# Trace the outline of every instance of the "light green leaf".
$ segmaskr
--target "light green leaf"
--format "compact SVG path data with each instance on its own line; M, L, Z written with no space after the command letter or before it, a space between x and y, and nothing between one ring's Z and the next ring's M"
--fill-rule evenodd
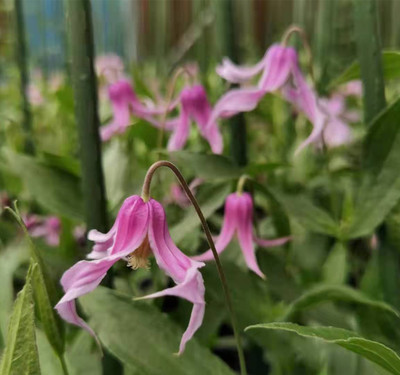
M328 284L345 284L348 273L349 266L347 256L347 250L343 243L337 242L333 247L330 252L328 257L325 262L322 269L324 281Z
M190 169L196 177L206 179L207 181L214 180L219 180L239 178L243 172L240 168L236 166L227 158L223 156L215 154L206 154L183 151L170 152L170 159L180 167L185 167Z
M386 312L398 319L400 318L399 312L397 311L389 305L383 302L371 299L355 289L342 285L320 285L308 291L301 296L290 305L284 319L288 320L292 319L294 315L301 311L308 309L325 302L333 301L353 303L373 308L381 312Z
M15 153L9 150L4 150L3 155L7 161L8 169L21 178L26 188L32 196L35 199L45 208L54 213L74 219L83 219L83 212L82 199L80 185L80 179L75 175L64 170L46 165L32 157Z
M80 300L85 311L90 318L90 323L107 349L127 366L140 371L145 374L160 375L185 375L189 374L194 375L212 374L217 375L230 375L234 374L220 359L213 355L205 348L198 344L195 338L189 342L184 353L179 357L173 355L178 349L183 330L175 325L166 315L144 302L134 302L129 298L116 293L109 289L100 287Z
M24 224L19 214L18 210L14 211L10 209L10 211L16 219L21 227L24 233L29 245L33 261L36 265L32 270L32 282L35 300L40 321L42 322L43 328L50 343L57 354L61 357L64 351L64 335L63 324L60 318L54 309L55 304L58 302L59 296L56 287L47 270L40 253L37 249L32 241Z
M222 206L226 198L230 191L229 185L225 184L218 185L210 185L206 186L198 193L197 198L204 216L207 218L215 212L218 208ZM180 242L183 238L200 224L199 217L195 214L194 209L189 208L182 220L171 228L171 235L175 242Z
M0 366L0 375L41 375L35 332L33 296L32 294L31 275L32 269L37 265L32 265L27 276L25 286L18 295L14 305L13 311L10 319L5 350L2 359Z
M361 337L355 332L333 327L315 327L301 326L294 323L272 323L260 324L247 327L246 330L257 329L279 330L297 333L299 335L305 337L323 340L324 342L336 344L361 356L375 363L392 374L400 375L400 357L393 350L378 342L365 339Z
M400 53L396 51L383 51L383 71L385 80L395 79L400 78ZM360 66L358 62L353 62L342 74L330 83L329 87L332 88L348 82L353 80L360 79Z

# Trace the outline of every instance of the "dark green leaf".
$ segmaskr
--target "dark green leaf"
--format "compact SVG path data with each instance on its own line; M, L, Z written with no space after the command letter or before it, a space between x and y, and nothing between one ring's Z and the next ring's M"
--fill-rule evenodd
M129 298L120 295L108 289L101 287L81 299L84 309L90 318L90 322L99 336L101 341L110 352L122 361L126 366L141 370L145 374L159 375L216 374L233 375L232 371L219 359L197 343L196 339L190 340L183 355L179 357L172 355L177 351L183 330L172 323L167 316L146 303L140 302L134 302Z
M170 152L171 160L180 167L185 167L190 169L196 177L208 180L218 180L238 178L242 175L242 170L236 166L227 158L223 156L214 154L204 154L185 151Z
M312 327L302 326L291 323L268 323L266 324L260 324L252 326L246 328L246 331L252 329L258 329L279 330L293 332L304 337L320 339L328 343L334 343L363 357L373 362L393 374L400 375L400 358L393 350L378 342L365 339L361 337L355 332L333 327Z
M389 305L383 302L371 299L355 289L341 285L321 285L310 290L305 293L295 301L292 303L287 312L284 319L287 320L292 319L292 317L300 311L308 309L325 302L334 301L352 303L365 306L370 307L382 312L388 312L393 316L399 318L399 313Z

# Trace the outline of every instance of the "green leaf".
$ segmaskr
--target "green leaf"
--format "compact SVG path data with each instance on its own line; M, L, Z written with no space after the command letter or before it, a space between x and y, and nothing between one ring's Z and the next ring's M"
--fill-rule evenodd
M196 177L206 179L207 181L212 180L219 180L239 178L243 170L236 166L227 158L223 156L214 154L206 154L183 151L170 152L170 159L180 167L186 167L190 169Z
M7 330L8 321L12 308L14 300L14 290L13 285L14 273L21 263L26 260L27 256L26 247L22 245L20 241L11 243L0 252L0 286L1 284L0 293L0 331L5 334Z
M361 356L375 363L392 374L400 375L400 358L393 350L378 342L365 339L361 337L355 332L333 327L312 327L302 326L291 323L268 323L266 324L260 324L247 327L246 330L257 329L282 330L296 333L301 336L323 340L324 342L336 344Z
M328 284L345 284L347 277L349 268L347 256L347 249L341 242L337 242L333 247L330 252L328 257L323 266L323 275L324 281Z
M186 375L209 374L230 375L234 374L220 359L213 355L205 348L199 345L195 338L189 342L183 355L179 357L172 355L177 351L183 330L170 321L167 315L161 313L152 306L144 302L134 302L129 298L118 294L109 289L99 287L97 290L80 299L85 311L90 318L90 323L107 349L127 366L136 369L140 369L142 373L156 375Z
M73 219L83 219L83 214L82 198L80 186L80 179L75 175L63 170L45 165L34 158L24 155L15 153L6 149L3 153L8 163L9 169L23 180L25 186L34 199L36 199L43 207L56 214L69 217Z
M40 253L37 249L32 241L24 224L19 214L18 210L14 211L10 209L10 211L15 217L22 229L29 244L32 259L36 266L32 270L32 275L31 275L34 292L35 301L40 321L42 322L43 328L50 343L57 354L61 357L64 351L64 335L63 324L58 314L55 312L54 307L59 299L56 287L47 270Z
M384 220L387 215L397 203L400 197L400 175L397 168L400 164L400 133L398 130L398 119L400 115L400 98L395 103L390 106L377 117L371 126L365 142L365 155L367 174L357 193L357 200L352 219L346 225L347 229L345 234L347 238L354 238L371 234L376 227Z
M308 309L325 302L334 301L352 303L376 309L379 312L386 312L396 318L400 318L399 312L397 311L389 305L383 302L371 299L355 289L341 285L322 285L313 288L302 295L290 305L284 319L288 320L292 319L299 312Z
M27 276L25 285L21 292L18 294L10 320L5 351L4 352L0 366L0 375L41 375L37 346L36 343L34 319L34 309L31 280L32 270L37 265L32 265Z
M280 204L282 205L289 215L295 219L301 225L312 232L325 234L336 237L340 236L339 226L328 212L318 207L307 197L303 195L289 195L275 189L270 189L272 193Z
M396 79L400 77L400 53L396 51L383 51L383 71L385 80ZM335 87L353 80L360 79L360 67L359 62L355 61L338 77L331 82L329 86L331 88Z
M197 197L200 207L206 219L213 214L218 208L222 206L226 198L230 191L230 187L226 184L219 184L205 187L198 193ZM201 224L198 217L195 213L193 209L188 209L185 215L181 221L171 228L171 234L174 241L179 242L189 233Z

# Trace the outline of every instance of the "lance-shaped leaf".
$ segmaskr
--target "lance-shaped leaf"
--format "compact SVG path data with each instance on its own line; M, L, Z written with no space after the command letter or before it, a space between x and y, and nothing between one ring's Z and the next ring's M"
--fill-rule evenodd
M309 338L319 339L325 342L336 344L361 356L375 363L392 374L400 375L400 357L391 349L381 343L360 337L357 333L343 329L334 327L324 327L320 326L316 327L302 326L296 324L284 322L285 323L272 323L260 324L247 327L246 330L258 329L275 330L293 332L301 336Z
M37 264L30 266L26 280L25 286L18 295L14 305L13 311L10 319L5 350L2 359L0 366L0 375L40 375L40 367L36 341L34 319L34 309L32 289L32 273Z
M64 335L63 324L60 318L54 309L54 307L59 299L56 287L47 270L40 253L36 248L29 235L25 225L21 219L18 210L14 211L10 209L9 211L11 212L21 227L29 244L32 260L37 265L33 269L31 275L35 301L40 321L41 321L45 333L50 343L57 354L61 358L64 352Z

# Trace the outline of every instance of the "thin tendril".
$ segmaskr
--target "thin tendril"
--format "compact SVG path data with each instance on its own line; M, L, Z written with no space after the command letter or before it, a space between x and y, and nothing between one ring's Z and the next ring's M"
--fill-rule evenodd
M177 167L172 163L168 161L158 161L149 168L145 177L142 193L142 198L146 203L150 198L150 190L152 177L157 169L161 167L167 167L174 173L194 208L199 218L208 242L213 254L224 293L228 310L230 314L237 348L241 372L242 375L247 375L245 360L237 323L232 304L231 296L229 290L226 278L208 225L206 220L196 199L192 193L185 179Z

